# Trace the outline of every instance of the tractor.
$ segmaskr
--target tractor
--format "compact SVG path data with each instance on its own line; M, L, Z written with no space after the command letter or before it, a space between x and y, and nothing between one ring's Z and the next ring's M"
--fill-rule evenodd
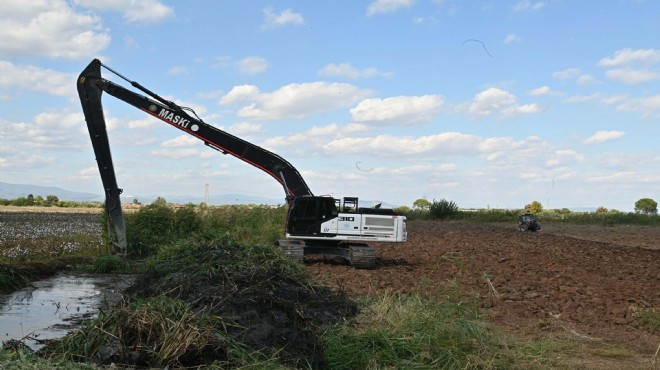
M518 225L518 229L521 231L530 231L535 232L541 230L541 225L536 219L535 215L530 213L526 213L519 216Z

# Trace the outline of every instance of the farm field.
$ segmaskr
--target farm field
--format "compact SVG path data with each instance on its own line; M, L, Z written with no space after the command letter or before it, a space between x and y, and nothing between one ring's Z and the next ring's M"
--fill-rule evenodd
M644 226L604 226L543 223L543 230L537 233L517 231L515 224L445 221L409 221L408 226L409 242L402 244L376 244L378 269L357 270L342 263L307 259L305 268L317 282L345 291L353 298L377 297L389 292L435 294L457 284L468 297L475 297L487 321L506 333L528 340L556 340L573 348L569 351L552 355L563 358L557 361L569 368L616 369L657 368L660 334L657 321L660 299L660 228ZM19 236L23 231L38 237L51 233L55 236L80 233L98 238L98 208L94 212L69 214L24 212L1 209L0 216L6 246L11 245L12 236ZM642 318L643 312L655 312L650 326ZM5 256L15 250L0 248Z
M309 264L308 268L319 280L336 287L340 287L355 296L376 295L388 290L403 292L419 292L440 291L452 281L477 296L488 320L507 332L533 339L553 337L574 340L598 354L610 345L626 347L629 352L617 359L603 359L600 355L592 356L586 351L583 365L588 368L647 368L660 344L660 332L649 330L638 319L640 310L653 310L657 313L660 308L660 228L637 226L617 226L611 227L588 225L544 224L540 233L518 232L514 224L481 224L458 222L409 221L409 242L404 245L377 245L378 270L354 270L347 266L324 263Z

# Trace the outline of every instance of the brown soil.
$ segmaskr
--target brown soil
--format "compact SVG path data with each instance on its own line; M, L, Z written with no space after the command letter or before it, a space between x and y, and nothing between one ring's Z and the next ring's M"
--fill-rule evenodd
M373 270L357 270L345 265L322 263L308 263L308 268L315 277L329 285L342 288L352 295L362 296L378 294L388 289L400 292L425 292L440 291L451 281L458 282L464 290L477 296L490 321L507 331L529 338L548 337L548 331L583 341L599 344L614 343L625 347L631 355L624 360L648 367L660 343L660 332L643 326L634 313L639 308L660 310L660 228L632 226L605 227L558 224L544 224L542 232L520 232L512 224L478 224L472 223L415 221L408 224L409 242L396 245L376 244L378 268ZM589 364L598 368L616 368L620 366L610 363L600 366L593 358Z

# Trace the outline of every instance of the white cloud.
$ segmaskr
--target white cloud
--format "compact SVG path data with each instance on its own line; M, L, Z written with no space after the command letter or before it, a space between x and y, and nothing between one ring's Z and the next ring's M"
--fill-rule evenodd
M503 110L502 111L502 118L511 118L527 114L533 114L543 112L547 108L535 103L530 104L514 105Z
M545 167L557 167L561 165L566 166L567 164L580 163L584 161L584 156L571 149L565 149L563 150L557 150L549 154L545 162Z
M257 56L250 56L237 60L229 56L214 56L216 57L204 58L196 58L195 62L200 65L209 66L213 68L226 69L234 69L243 74L254 75L265 72L271 66L265 58Z
M578 85L583 86L591 84L598 81L591 75L582 73L579 68L568 68L563 70L554 72L552 75L553 78L560 80L570 80L575 81Z
M180 149L174 149L176 150L170 148L166 149L159 149L150 151L149 154L155 157L160 158L166 158L174 160L187 160L192 157L202 157L202 153L198 149L194 148ZM182 174L178 176L183 176ZM167 180L172 180L171 178Z
M170 68L168 72L169 75L176 76L182 76L189 75L190 71L188 67L182 66L175 66L171 68Z
M76 12L69 6L68 2L63 0L41 1L21 1L4 1L0 15L0 52L4 57L17 56L45 56L53 58L66 58L75 59L93 56L108 46L110 42L109 32L101 26L100 19L90 14Z
M241 73L252 75L256 75L265 71L269 68L269 64L266 59L259 57L255 56L251 56L235 62L235 63Z
M253 99L257 99L261 93L260 89L256 86L252 85L241 85L239 86L235 86L230 92L223 96L220 100L220 105L228 105L241 103L249 101Z
M2 166L8 170L21 170L28 169L40 172L45 168L52 167L55 165L57 160L52 156L36 155L29 151L26 151L27 153L14 152L12 155L8 156L2 160Z
M514 95L506 91L496 88L490 88L475 95L475 97L469 108L469 113L474 116L487 116L501 111L515 104L516 103L516 99Z
M374 67L371 67L360 70L347 63L336 64L330 63L319 70L318 74L321 76L332 77L338 76L341 77L346 77L352 79L374 77L390 77L394 74L390 72L383 72Z
M660 49L640 49L634 50L629 48L616 51L613 57L601 59L598 64L604 67L614 67L635 64L651 64L660 63Z
M327 154L335 154L359 156L360 160L365 160L370 157L384 158L393 160L402 158L420 165L426 165L426 162L436 162L441 158L444 165L432 164L437 169L439 165L446 170L455 170L460 166L456 163L466 164L460 158L467 158L471 161L477 159L483 161L486 165L485 170L479 169L469 177L482 177L485 171L491 171L501 177L503 173L512 174L513 177L519 177L522 169L530 168L534 172L540 171L535 163L543 163L550 154L548 144L533 136L523 140L515 140L510 137L493 137L487 138L455 132L447 132L437 134L417 137L405 136L382 135L371 137L339 137L329 141L319 143ZM378 173L380 167L363 164L364 168L374 168L374 172ZM452 163L446 161L451 158ZM525 161L519 161L524 157Z
M9 62L4 61L0 61L0 89L6 90L22 89L59 96L70 97L78 97L75 88L72 88L72 81L75 81L76 76L48 69L44 69L32 66L19 66Z
M442 98L436 95L425 95L423 96L401 96L382 99L367 99L361 102L355 107L351 109L352 121L356 123L374 123L406 126L430 121L436 116L443 104Z
M241 103L246 105L237 112L238 116L244 118L275 120L290 118L302 118L319 112L323 112L353 104L371 94L369 90L360 89L353 85L344 83L312 82L314 83L298 83L286 85L271 93L263 93L256 86L244 85L235 87L227 94L221 98L220 103L224 105Z
M627 84L636 84L655 80L660 79L660 73L658 72L647 70L638 70L627 68L621 69L614 69L606 71L605 75L609 78L613 80Z
M617 104L630 100L629 99L626 95L613 95L611 96L602 96L599 101L601 103L606 105Z
M588 145L593 144L599 144L604 142L619 139L621 138L626 134L622 131L597 131L596 133L583 141L583 143Z
M504 42L505 44L518 43L521 41L521 37L515 34L508 34L505 38Z
M180 135L172 139L167 140L162 143L162 146L168 148L172 148L187 147L199 144L199 140L193 136L187 135Z
M367 15L371 16L376 14L387 13L395 12L403 8L410 8L413 4L413 0L376 0L369 5L367 11Z
M474 100L467 106L468 113L472 116L487 116L499 114L501 118L511 118L523 114L538 113L546 109L536 103L526 104L519 104L515 96L507 91L497 88L490 88L475 95Z
M68 150L84 147L89 144L85 139L89 137L82 112L65 111L51 111L38 113L31 122L5 123L0 124L0 137L9 137L13 138L14 144L23 143L28 145L31 149L48 148L52 148Z
M595 102L606 105L616 105L616 110L620 112L631 112L640 114L644 118L654 118L660 116L660 95L651 96L639 98L632 98L627 95L616 95L608 96L601 93L596 93L584 96L580 95L572 96L564 100L564 102L571 104L590 102Z
M140 119L130 120L127 123L127 127L130 129L145 129L153 127L158 123L158 119L157 119L150 115L147 116Z
M613 184L628 183L630 179L635 179L636 182L652 182L645 179L649 178L648 173L642 173L631 171L621 171L623 172L610 173L606 174L598 173L587 173L584 177L584 181L588 183L597 183L610 185Z
M660 68L656 65L660 64L660 49L639 49L635 50L627 48L627 49L618 50L612 57L600 59L598 65L602 67L611 68L604 73L610 79L627 84L636 84L660 79Z
M533 2L532 2L528 0L521 0L516 3L516 4L512 6L512 10L517 11L537 11L541 9L546 5L543 1Z
M99 174L99 172L98 167L94 166L90 166L82 169L76 175L83 179L94 179L98 178Z
M257 124L245 123L238 123L231 125L228 131L235 135L246 135L255 134L263 132L263 129L261 125Z
M122 13L124 19L130 22L153 23L157 23L167 19L174 15L173 8L163 5L160 0L142 0L138 1L132 0L115 0L111 1L103 0L73 0L74 3L81 6L101 11L113 11Z
M577 95L569 97L563 101L570 104L584 103L582 102L585 102L598 101L602 99L603 99L603 95L600 93L593 93L595 94L585 95Z
M559 71L553 72L552 77L556 79L563 80L569 80L576 79L581 73L580 69L574 68L566 68L566 69Z
M550 87L546 86L542 86L542 87L537 88L530 91L529 94L533 96L542 95L547 95L551 93Z
M315 126L305 132L301 133L300 132L281 136L272 137L266 140L265 147L270 150L277 151L295 152L299 156L308 156L318 154L322 147L330 141L334 139L338 139L355 136L355 133L367 131L366 126L351 124L346 125L330 124L323 126Z
M584 86L592 84L598 81L592 76L587 74L583 74L579 76L578 76L576 80L577 84L581 86Z
M278 14L274 12L271 8L264 8L263 11L265 18L263 26L262 24L262 29L269 29L291 25L295 25L299 26L305 24L304 18L302 14L293 12L290 8L283 11Z
M640 114L644 118L652 118L660 116L660 95L648 96L650 97L628 99L622 102L617 107L617 111L628 112L635 112Z
M455 132L448 132L439 134L417 137L405 137L386 135L359 138L353 137L339 138L329 142L322 146L327 153L337 152L348 154L367 153L373 155L386 157L390 156L411 155L428 153L432 152L459 153L475 153L483 140L477 136L464 134Z

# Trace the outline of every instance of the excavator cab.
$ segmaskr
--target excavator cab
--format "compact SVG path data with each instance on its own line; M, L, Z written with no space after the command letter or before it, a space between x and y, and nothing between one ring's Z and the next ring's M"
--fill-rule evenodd
M300 196L293 199L290 204L287 219L287 232L292 235L302 235L317 236L321 235L321 226L324 222L337 217L338 211L334 199L330 197L308 196Z

